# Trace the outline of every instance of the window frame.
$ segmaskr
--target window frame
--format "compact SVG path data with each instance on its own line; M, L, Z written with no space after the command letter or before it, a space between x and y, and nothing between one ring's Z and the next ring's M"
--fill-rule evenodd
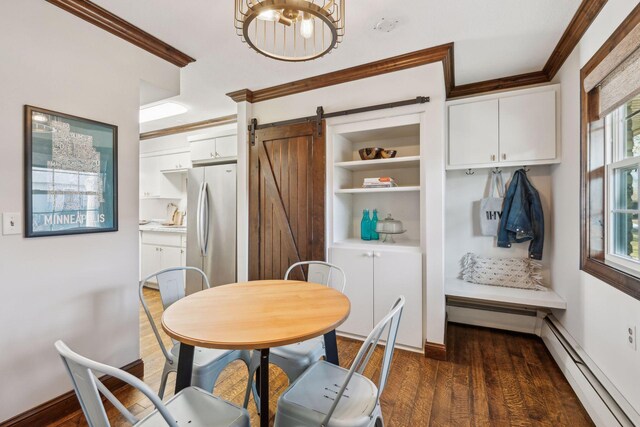
M581 156L580 179L581 190L580 223L580 269L585 272L605 282L640 301L640 263L637 269L635 264L626 264L633 261L624 258L616 259L616 255L611 255L612 222L609 217L612 205L609 199L612 195L611 188L612 165L621 166L622 162L610 162L612 154L611 149L605 138L590 138L592 130L589 125L596 120L605 120L599 118L599 98L597 88L587 93L583 81L591 73L640 21L640 8L635 8L633 12L627 17L580 71L581 119ZM640 156L629 158L631 164L637 163L640 169Z

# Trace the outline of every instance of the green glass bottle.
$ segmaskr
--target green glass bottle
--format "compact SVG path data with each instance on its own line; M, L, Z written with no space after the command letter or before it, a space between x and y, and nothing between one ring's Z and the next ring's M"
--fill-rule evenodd
M366 210L363 210L363 216L361 222L361 239L364 240L371 240L371 233L370 224L371 222L368 209L364 209Z
M370 223L370 236L371 240L379 240L379 235L376 231L377 224L378 222L378 218L377 209L373 209L373 216Z

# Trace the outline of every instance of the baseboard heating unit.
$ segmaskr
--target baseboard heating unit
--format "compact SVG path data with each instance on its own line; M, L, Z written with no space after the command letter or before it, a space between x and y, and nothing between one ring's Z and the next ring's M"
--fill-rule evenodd
M640 426L640 416L597 367L593 362L552 315L544 317L540 335L553 357L594 422L598 426L608 427L617 426Z

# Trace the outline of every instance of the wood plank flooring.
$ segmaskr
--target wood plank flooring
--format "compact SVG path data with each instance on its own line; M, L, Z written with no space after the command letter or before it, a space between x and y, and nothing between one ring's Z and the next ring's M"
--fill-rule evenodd
M419 354L396 350L387 386L381 398L382 412L388 427L425 426L592 426L592 422L539 337L454 324L450 324L447 330L449 360L445 362L428 359ZM157 391L164 360L145 315L140 311L141 354L145 363L145 382ZM234 362L220 375L214 393L238 404L242 404L247 377L246 368L241 362ZM125 387L114 393L135 415L142 416L153 410L149 401L138 392ZM287 388L287 379L280 369L272 365L270 373L272 396L270 400L272 423L278 396ZM356 355L360 342L340 338L338 343L341 365L348 366ZM83 415L78 412L49 425L65 427L87 425ZM144 290L155 318L159 321L162 309L158 291ZM365 371L367 376L377 381L382 351L378 351ZM115 409L109 405L108 414L113 426L128 425ZM252 400L249 409L254 427L260 424ZM171 374L165 399L172 395L176 376Z

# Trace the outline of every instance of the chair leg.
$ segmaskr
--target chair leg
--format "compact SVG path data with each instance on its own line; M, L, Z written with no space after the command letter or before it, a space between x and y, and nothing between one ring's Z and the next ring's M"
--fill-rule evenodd
M243 407L246 409L248 407L249 397L252 392L254 399L255 404L256 402L256 408L259 415L260 412L260 397L259 399L256 383L254 379L257 369L259 366L259 359L254 359L252 354L251 360L248 366L248 378Z
M158 395L162 400L163 398L168 378L169 373L173 371L174 371L173 366L165 362L165 363L162 374L159 392L158 391Z

